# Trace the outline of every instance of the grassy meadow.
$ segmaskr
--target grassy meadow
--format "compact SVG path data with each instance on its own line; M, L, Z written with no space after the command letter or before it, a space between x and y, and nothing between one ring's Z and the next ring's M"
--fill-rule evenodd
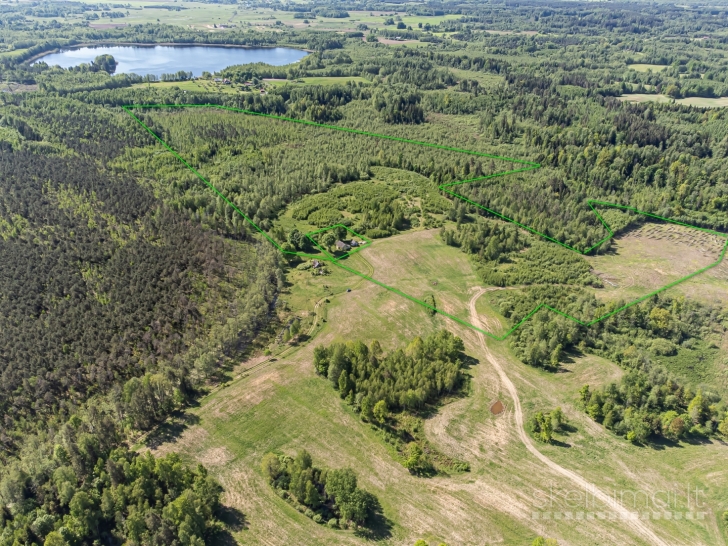
M713 98L695 97L691 97L679 99L674 99L662 94L625 94L619 97L620 100L631 102L650 102L667 103L673 101L677 104L707 108L720 108L728 106L728 97Z
M336 531L317 525L276 496L258 469L261 458L268 450L291 454L305 447L317 463L329 467L352 466L357 472L361 485L379 497L384 515L375 530L380 544L407 545L420 538L452 544L527 544L538 534L556 537L562 544L644 544L625 525L597 518L576 522L534 519L533 512L564 512L581 509L569 481L542 466L525 449L516 434L511 403L474 332L440 316L432 317L417 304L334 267L330 276L315 277L306 271L292 271L284 298L292 313L310 313L319 299L329 300L319 309L321 327L310 341L291 349L287 355L240 376L206 398L185 419L149 438L147 444L158 453L180 451L188 462L202 461L225 486L225 503L241 513L233 536L240 544L362 544L367 541L349 531ZM506 342L486 342L517 386L526 415L562 406L571 424L568 433L558 435L555 445L538 447L555 461L580 473L605 491L631 492L684 491L686 487L699 487L706 508L701 520L656 521L651 525L660 534L675 538L674 544L721 544L724 539L717 525L728 477L723 471L727 456L718 443L636 447L608 432L585 416L574 404L582 384L600 385L618 378L622 372L616 365L596 357L573 357L558 375L522 365L511 353ZM426 478L411 476L395 459L386 444L341 401L326 379L315 376L312 364L313 347L334 341L379 339L386 351L439 328L447 328L464 338L467 353L479 362L467 371L471 376L469 395L444 405L424 424L428 439L442 451L470 462L471 472L454 476ZM478 282L466 255L443 244L432 230L411 232L380 241L348 260L350 267L373 269L373 276L414 295L433 290L444 308L463 316ZM475 306L483 324L506 323L484 300ZM507 410L497 418L489 412L490 404L501 399ZM597 512L604 507L591 506L582 494L586 510Z

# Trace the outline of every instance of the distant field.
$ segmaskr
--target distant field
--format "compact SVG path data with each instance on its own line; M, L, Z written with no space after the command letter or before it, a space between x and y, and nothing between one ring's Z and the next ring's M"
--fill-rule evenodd
M357 76L345 76L343 77L313 77L301 78L297 80L271 79L263 79L267 85L279 86L288 84L291 85L309 84L318 85L330 85L343 84L349 81L364 83L371 83L363 77Z
M234 94L241 92L241 90L231 85L227 85L217 84L211 81L205 80L195 80L191 81L179 81L144 83L134 84L132 88L172 88L177 87L182 90L193 92L212 92Z
M714 108L728 107L728 97L714 98L691 97L680 99L673 99L662 94L625 94L619 97L619 100L633 102L652 102L667 103L673 100L678 104L690 105L699 107Z
M647 72L651 70L653 72L660 72L666 69L669 66L665 65L643 64L638 63L636 64L632 64L626 65L630 68L636 71L641 72Z
M250 91L241 88L235 85L217 83L210 80L194 80L190 81L176 81L133 84L132 88L179 88L180 90L194 92L210 92L232 94L236 94ZM313 77L300 79L304 83L297 83L291 80L284 80L264 79L265 85L279 86L288 84L293 85L313 84L318 85L330 85L341 84L351 81L365 83L370 83L365 79L358 76L352 76L350 77Z
M460 69L450 68L450 70L458 80L464 79L477 80L479 83L481 88L493 89L504 83L505 79L503 76L480 72L476 72Z
M20 56L24 54L29 50L27 49L15 49L17 50L6 51L0 52L0 59L4 58L7 59L12 59L16 57Z
M385 26L384 22L389 18L401 17L402 22L417 29L418 23L435 25L444 20L458 19L460 15L430 16L409 16L402 12L391 11L383 12L362 12L350 11L350 18L333 18L317 17L309 18L308 24L302 19L294 19L294 13L259 7L247 9L242 4L227 4L192 2L177 2L173 0L133 0L114 10L125 12L126 17L113 19L105 17L100 9L96 11L100 18L90 21L91 27L102 28L123 25L153 23L169 24L208 29L215 32L225 32L219 27L233 25L240 27L263 28L276 26L276 20L285 25L297 28L312 28L318 30L357 30L358 24L365 24L371 28L396 28L392 25ZM59 21L66 23L79 23L85 21L81 15L73 15L65 18L59 17ZM44 18L27 17L31 20L44 21ZM158 6L154 9L145 6Z
M728 97L714 98L690 97L688 98L680 99L676 100L676 103L701 107L709 107L713 108L724 107L728 107Z
M534 31L522 30L524 31L516 30L490 30L490 29L485 31L489 34L500 35L509 35L518 34L530 36L534 36L539 34L538 31Z
M408 46L409 47L423 43L418 40L398 40L379 37L378 39L379 43L390 45Z

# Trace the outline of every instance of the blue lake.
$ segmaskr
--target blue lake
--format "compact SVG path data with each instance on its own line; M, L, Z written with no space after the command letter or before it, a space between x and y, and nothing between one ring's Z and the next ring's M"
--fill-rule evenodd
M307 55L307 52L290 48L250 48L203 46L100 46L64 50L41 57L37 62L46 62L49 66L59 65L65 69L83 63L91 63L98 55L107 54L112 55L118 63L116 73L134 73L140 75L153 74L159 76L165 73L175 73L181 70L192 72L194 76L200 76L203 71L214 72L232 65L262 62L276 66L288 64L298 61Z

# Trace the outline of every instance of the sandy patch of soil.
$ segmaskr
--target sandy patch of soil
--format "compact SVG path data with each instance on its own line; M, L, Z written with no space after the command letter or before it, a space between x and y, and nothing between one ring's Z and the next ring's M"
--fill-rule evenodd
M263 401L274 388L282 382L282 375L278 370L264 369L260 374L247 381L238 383L228 389L226 396L217 396L213 401L208 404L207 411L217 418L226 419L233 415L234 413L256 405Z
M233 460L234 456L226 447L216 447L215 448L211 448L202 453L197 459L199 462L208 467L214 467L221 466Z

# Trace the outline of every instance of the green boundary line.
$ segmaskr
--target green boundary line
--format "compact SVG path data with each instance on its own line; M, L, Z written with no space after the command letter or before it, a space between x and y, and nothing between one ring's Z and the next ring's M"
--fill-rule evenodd
M281 252L287 254L328 261L345 270L456 322L479 332L495 340L503 340L522 325L527 320L543 308L547 309L580 325L588 327L670 288L701 274L718 265L722 262L728 248L728 235L712 230L684 223L626 206L597 200L586 200L588 204L606 230L608 235L591 247L583 251L561 242L532 228L493 210L474 202L454 191L453 187L538 169L541 165L537 163L441 145L331 125L212 104L194 105L181 104L177 105L148 104L121 106L125 111L218 196L222 199ZM166 108L213 108L278 120L384 139L504 161L521 165L521 168L441 185L440 190L532 233L580 254L587 254L614 236L613 231L593 205L615 208L633 212L666 222L695 229L727 239L718 259L707 266L668 284L595 319L585 322L547 305L541 303L504 334L499 336L481 329L470 323L440 310L391 286L385 284L371 277L344 265L339 260L347 255L336 258L321 248L310 236L337 226L333 226L305 234L327 257L283 250L278 243L250 219L233 203L135 115L132 109L164 109ZM372 243L368 239L367 247Z

